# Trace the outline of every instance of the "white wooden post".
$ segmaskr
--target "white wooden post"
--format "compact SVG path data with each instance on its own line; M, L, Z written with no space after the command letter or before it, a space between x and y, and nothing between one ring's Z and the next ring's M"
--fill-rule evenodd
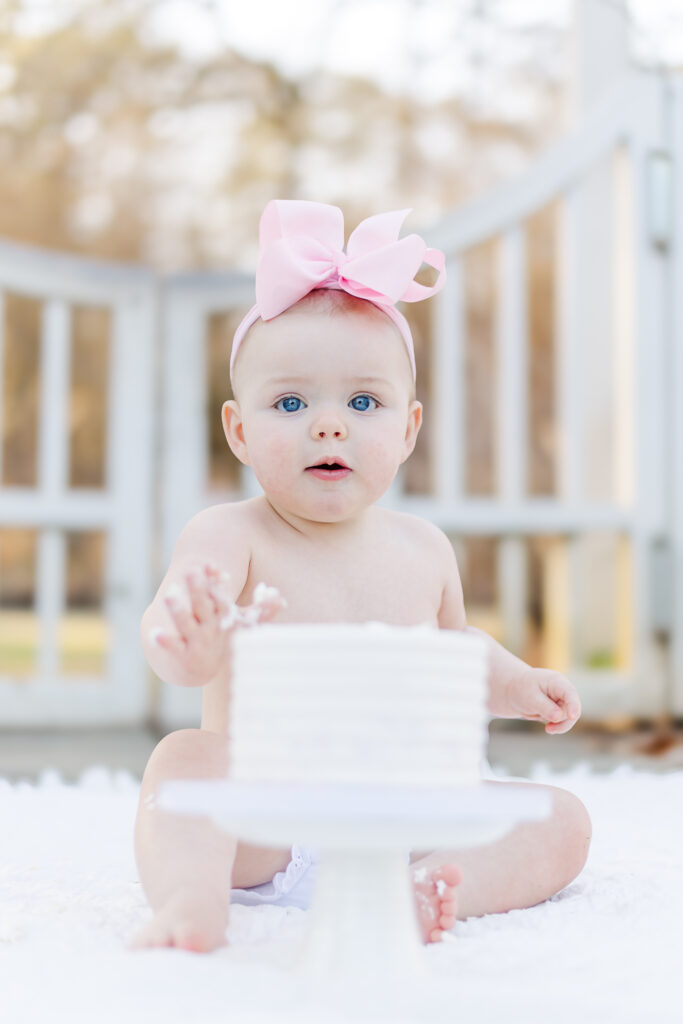
M612 162L610 158L601 160L583 174L572 199L572 228L577 235L572 257L577 266L568 272L576 277L574 343L583 352L584 368L580 388L569 399L582 403L584 445L580 450L580 495L584 500L614 500L613 454L616 438L614 432L614 372L613 359L614 308L608 297L612 296L612 274L615 256L612 202L613 186ZM576 0L574 7L573 55L569 110L570 121L577 127L613 92L622 89L629 71L628 28L625 13L615 4L597 3L593 0ZM572 586L578 591L571 601L579 601L583 609L573 638L575 655L580 663L598 652L615 648L615 538L593 533L572 544L568 570Z
M636 375L637 346L636 317L639 290L635 272L637 243L636 220L637 197L635 192L632 155L625 144L617 148L613 158L614 202L614 268L612 302L614 310L614 424L615 446L613 455L615 501L625 509L634 509L640 500L636 479L637 464ZM623 671L633 673L636 667L636 610L640 602L635 590L634 568L635 554L633 534L619 537L616 554L616 666ZM632 702L637 703L635 691Z
M596 100L619 86L629 71L628 15L624 5L617 2L601 2L594 0L573 0L573 22L571 32L571 69L570 88L567 94L567 112L568 127L580 124L595 105Z
M69 409L71 354L71 314L65 301L54 299L46 302L43 307L41 338L38 470L38 482L41 498L47 507L64 494L68 483L69 461ZM64 613L66 539L63 531L48 526L39 535L36 572L36 604L40 622L38 663L41 678L52 683L59 674L59 638L61 620Z
M164 316L162 321L163 345L162 479L160 516L161 530L160 562L154 568L154 592L168 566L176 540L188 520L204 507L216 502L217 496L209 493L207 354L207 323L211 314L249 306L253 303L253 278L246 275L201 273L179 274L167 278L163 293ZM159 697L159 719L168 728L199 724L201 716L201 689L180 687L162 684ZM243 475L243 497L261 491L250 472ZM226 397L229 368L229 339L226 339L225 365Z
M559 204L556 230L555 335L555 381L556 492L560 501L578 506L581 500L582 484L582 456L585 446L584 380L586 371L579 329L578 302L579 233L576 191L570 188L563 196ZM576 535L570 538L556 537L550 540L544 556L545 655L548 665L556 670L571 673L574 660L574 634L581 619L579 590L575 583L580 556L580 540Z
M71 318L69 306L63 300L51 299L43 305L41 341L41 373L40 434L38 457L39 468L38 473L39 485L45 499L49 500L61 494L67 487L69 459L69 408L71 356Z
M448 502L461 498L463 492L465 439L465 391L464 322L465 318L462 259L458 256L448 258L446 263L447 279L445 286L435 297L436 309L432 354L432 382L431 407L426 413L432 421L430 455L432 489L438 500Z
M502 236L499 258L499 303L497 327L497 459L498 497L503 505L520 503L527 494L527 471L529 440L528 394L528 335L526 251L524 228L517 223ZM502 535L498 552L498 595L504 631L503 644L517 654L522 654L526 643L527 623L526 615L527 591L526 540L520 536Z
M151 288L131 295L114 309L110 346L108 488L112 505L112 524L108 537L107 564L104 609L113 636L120 639L109 648L108 675L114 684L111 700L119 720L141 721L148 712L149 700L146 663L139 642L140 619L151 597L150 588L155 477L153 451L153 424L156 417L156 390L154 386L156 305L154 292Z
M162 428L164 437L162 461L162 500L160 509L164 554L169 558L180 528L202 508L208 470L206 436L206 327L204 313L189 289L168 289L165 293L163 321L163 391Z
M54 528L46 528L40 531L38 538L36 566L36 609L39 625L38 633L39 643L37 668L41 681L53 686L59 675L60 667L59 649L60 645L60 626L64 611L66 546L64 532Z
M5 725L131 724L143 721L148 711L147 671L139 644L139 620L149 595L153 461L152 449L154 324L153 274L139 268L83 259L8 242L0 242L0 287L42 301L38 487L0 487L0 527L22 525L39 531L36 608L40 629L40 652L36 671L19 685L8 673L0 677L0 721ZM107 423L108 443L105 488L71 488L69 476L69 405L71 393L71 310L76 305L101 307L113 311ZM66 539L69 531L98 530L105 534L107 553L104 610L111 631L108 671L76 676L62 670L58 638L66 595Z
M5 299L4 292L0 290L0 384L1 386L5 378ZM3 406L4 394L4 388L0 386L0 487L2 487L3 473L3 450L4 446L1 439L2 431L2 425L4 422L4 410Z
M680 284L683 280L683 196L681 186L681 171L683 167L683 80L675 84L672 96L672 162L677 187L672 215L672 233L669 296L671 319L671 329L669 353L670 367L669 393L671 405L670 432L668 439L671 454L670 467L671 507L671 568L673 583L671 627L672 662L671 683L671 711L678 717L683 716L683 289Z
M664 643L653 632L654 549L669 530L667 465L664 461L671 442L667 429L667 378L670 370L664 358L669 329L668 289L680 287L670 276L667 252L653 240L648 196L651 186L650 157L668 143L665 95L661 80L653 76L643 78L636 115L638 126L632 144L635 203L635 257L634 278L637 283L635 318L636 338L634 408L637 433L635 455L638 516L634 533L635 648L638 652L636 668L637 700L641 713L651 716L663 713L667 700L667 653Z

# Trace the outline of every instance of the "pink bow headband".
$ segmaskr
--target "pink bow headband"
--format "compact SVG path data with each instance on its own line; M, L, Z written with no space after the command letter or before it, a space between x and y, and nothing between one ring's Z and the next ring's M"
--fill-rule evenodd
M262 213L259 230L259 255L255 283L256 302L238 326L233 339L230 367L231 374L241 344L248 330L257 319L270 320L286 310L314 289L325 288L339 289L371 302L383 311L398 327L408 350L414 377L416 373L413 340L407 320L394 306L397 301L415 302L430 297L445 284L445 256L440 250L427 248L426 243L415 233L398 240L400 227L409 210L395 211L371 216L362 221L350 235L345 254L343 215L339 207L315 202L295 200L270 200ZM429 288L412 280L423 262L438 271L437 282Z

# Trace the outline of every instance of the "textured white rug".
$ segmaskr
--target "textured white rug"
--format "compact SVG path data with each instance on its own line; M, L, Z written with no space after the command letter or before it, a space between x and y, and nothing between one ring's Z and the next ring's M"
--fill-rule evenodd
M584 765L559 776L538 765L529 777L569 789L583 799L593 819L594 837L589 860L579 879L552 900L535 908L458 923L454 931L457 940L424 949L431 976L400 1005L366 1006L361 999L345 1009L334 996L324 1005L307 1002L289 967L305 926L305 912L294 908L233 906L228 947L207 957L170 950L129 953L125 944L148 914L133 860L132 835L138 787L131 777L94 768L85 773L78 786L66 785L47 772L38 785L0 783L0 1019L10 1024L62 1021L112 1024L212 1022L329 1022L382 1020L490 1022L638 1024L683 1021L683 991L680 984L683 901L683 771L654 776L623 768L609 775L594 775Z

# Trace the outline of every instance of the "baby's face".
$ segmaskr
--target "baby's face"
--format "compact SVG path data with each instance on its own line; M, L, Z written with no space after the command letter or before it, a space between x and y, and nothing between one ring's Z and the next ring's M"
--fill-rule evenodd
M399 467L412 452L421 421L421 405L412 399L413 381L405 345L393 323L382 313L332 315L292 308L278 318L254 325L235 365L236 400L223 405L223 423L230 448L243 463L250 465L273 507L310 521L336 522L355 517L380 497L389 487ZM328 462L345 467L337 470L315 469Z

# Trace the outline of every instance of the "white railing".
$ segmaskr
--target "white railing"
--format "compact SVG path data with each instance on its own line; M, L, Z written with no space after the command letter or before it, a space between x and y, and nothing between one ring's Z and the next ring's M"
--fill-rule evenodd
M666 287L667 257L648 222L653 159L674 159L669 125L672 98L660 78L636 74L594 112L582 129L540 158L527 175L445 218L426 238L447 253L448 283L436 298L432 350L434 387L430 397L432 492L417 497L394 487L389 498L395 507L424 516L455 536L487 535L498 539L498 589L504 642L514 650L523 648L526 619L526 537L543 534L551 539L545 564L548 663L569 672L580 688L588 718L622 714L652 716L668 710L683 712L683 694L671 685L671 670L661 638L661 604L652 600L663 544L677 529L665 488L667 440L665 421L669 392L663 363L673 343L668 322L672 290ZM207 316L252 303L251 282L224 277L178 277L167 282L167 308L173 311L167 363L167 395L178 382L166 431L164 552L167 559L183 523L199 508L219 499L206 491L205 436L198 436L196 411L203 407L206 372L201 356ZM619 382L615 435L613 499L590 502L583 493L582 469L588 438L583 397L591 356L583 342L580 277L584 179L600 161L612 162L615 187L614 287L620 301L607 297L614 312L614 375ZM561 260L556 286L559 297L555 345L557 366L558 476L556 497L527 496L528 334L526 296L525 222L552 201L560 204ZM497 320L497 490L490 498L467 496L464 486L464 386L465 306L463 261L468 249L497 237L500 305ZM582 617L580 590L582 538L604 530L619 537L618 573L624 588L615 598L617 665L609 670L587 671L576 662L574 632ZM197 695L166 688L163 697L163 718L175 722L197 713ZM243 495L255 493L250 470L243 470ZM171 439L171 427L183 437L183 459ZM190 487L185 468L190 462L193 467Z
M672 287L666 278L667 259L649 221L653 171L661 174L663 154L672 161L674 141L669 130L673 99L661 79L636 73L596 109L581 129L540 158L527 175L447 217L428 237L429 243L449 252L450 282L438 298L443 308L435 340L435 436L464 451L463 419L453 414L454 381L460 377L462 340L465 314L461 265L468 249L497 237L499 256L498 363L498 477L496 494L487 501L469 498L462 489L462 463L454 463L438 446L440 504L409 499L404 503L452 532L489 534L500 538L498 573L501 610L507 645L520 650L524 639L525 569L524 534L531 532L555 538L548 554L547 571L555 593L546 604L550 663L569 672L579 685L589 716L623 713L655 715L672 707L683 712L680 688L672 692L662 645L654 629L652 602L652 555L674 526L665 488L666 418L670 395L663 365L673 341L668 321ZM586 499L581 479L589 439L583 397L594 353L587 351L580 282L584 182L595 166L612 161L615 233L612 243L614 295L607 297L613 312L614 379L618 382L615 431L613 501L596 503ZM560 206L561 261L556 287L559 298L556 338L556 403L558 411L557 498L541 499L526 496L527 435L527 327L524 222L552 201ZM587 673L575 664L572 630L580 620L575 587L581 574L578 539L595 530L608 530L622 538L619 573L632 572L631 601L618 601L619 671Z
M33 487L0 486L0 528L34 528L38 535L36 567L36 611L39 623L38 665L34 674L20 677L0 675L0 726L139 722L147 714L149 699L146 668L138 640L139 619L148 600L153 570L151 563L154 409L155 278L146 270L81 259L4 242L0 246L0 296L10 293L33 298L42 302L37 485ZM110 310L106 483L102 489L69 486L69 403L72 347L71 312L78 306L98 306ZM70 675L59 670L59 631L65 613L67 532L99 529L105 536L103 612L110 630L106 666L102 675ZM0 327L0 358L3 347Z
M617 712L650 716L666 710L683 713L683 472L683 298L675 283L682 280L683 203L676 206L671 240L662 237L662 216L647 203L683 150L683 90L642 74L633 78L591 115L582 129L539 159L525 176L449 216L425 236L448 255L448 285L432 302L431 487L428 494L405 494L401 477L386 501L429 519L456 537L482 535L498 538L498 589L504 641L514 650L522 647L526 622L526 538L542 535L550 539L544 567L549 664L570 672L580 687L589 718ZM244 275L200 273L159 278L148 272L5 244L0 246L0 291L34 296L43 302L39 481L36 488L0 487L0 527L27 526L40 531L36 603L42 626L41 663L34 678L20 682L0 678L0 724L142 720L151 707L149 676L138 643L139 618L167 566L175 540L188 519L205 505L258 493L251 471L243 468L239 493L216 493L209 488L206 326L211 315L243 312L253 301L253 279ZM597 353L588 349L581 268L585 218L584 181L601 161L612 166L614 187L613 288L619 299L605 298L614 313L612 351L616 401L613 487L607 499L587 500L583 487L585 454L591 443L583 394ZM533 497L528 494L528 327L525 228L528 219L553 201L559 206L560 259L557 280L556 379L557 483L555 496ZM470 249L493 238L498 247L496 492L488 498L468 495L465 486L465 305L463 260ZM71 309L78 304L104 306L112 313L107 485L101 490L68 487L67 419ZM108 670L102 679L67 679L58 673L56 634L64 606L65 535L67 530L102 529L109 539L104 608L112 629ZM619 537L619 571L625 581L617 600L618 667L590 674L578 666L574 631L585 617L580 590L582 541L598 530ZM167 725L198 720L199 694L164 686L159 715ZM155 392L155 341L159 342L160 393ZM230 342L226 336L225 386Z
M679 285L683 280L683 197L679 188L674 200L671 228L671 260L669 268L668 286L670 325L670 341L668 366L670 405L667 444L669 454L670 522L667 546L664 553L668 584L663 594L671 638L671 658L668 669L668 682L671 708L679 716L683 716L683 402L680 398L683 394L683 288ZM674 160L675 179L680 183L683 158L683 83L679 80L672 86L673 96L672 106L673 112L671 129Z

